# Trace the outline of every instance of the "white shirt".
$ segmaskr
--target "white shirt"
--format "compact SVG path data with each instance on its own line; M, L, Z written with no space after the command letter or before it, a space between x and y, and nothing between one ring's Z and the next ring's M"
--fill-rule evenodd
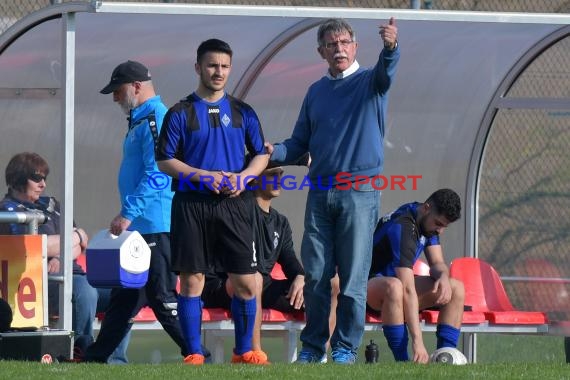
M330 70L327 70L327 72L326 76L331 80L339 80L347 77L355 72L360 68L359 63L355 60L346 70L340 73L335 77L331 75Z

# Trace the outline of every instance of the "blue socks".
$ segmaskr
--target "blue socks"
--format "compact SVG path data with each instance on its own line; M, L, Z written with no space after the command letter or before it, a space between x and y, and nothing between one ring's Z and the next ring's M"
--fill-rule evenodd
M231 303L231 312L233 317L235 329L235 345L234 354L241 355L252 350L252 341L256 312L256 299L255 297L249 300L244 300L233 296Z
M456 348L457 346L460 334L460 330L450 325L442 324L437 326L436 334L437 340L437 348L449 347Z
M188 347L189 354L203 354L201 347L201 331L202 309L203 304L200 297L187 297L178 295L178 310L180 326L185 340Z
M387 341L388 345L391 350L396 361L408 361L409 359L407 348L408 348L408 334L407 329L405 323L400 325L384 325L382 328Z
M409 358L407 350L408 342L408 332L405 324L399 325L387 325L383 326L384 335L396 361L408 361ZM450 325L442 324L437 326L436 334L437 340L437 348L449 347L456 348L460 334L460 330Z

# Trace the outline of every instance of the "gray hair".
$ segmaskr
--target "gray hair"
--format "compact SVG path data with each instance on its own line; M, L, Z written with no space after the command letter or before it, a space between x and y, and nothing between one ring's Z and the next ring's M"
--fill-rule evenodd
M339 33L348 32L351 38L351 40L356 41L356 34L349 23L343 19L333 18L325 21L321 24L319 28L317 37L319 46L325 46L324 35L330 32L335 33Z

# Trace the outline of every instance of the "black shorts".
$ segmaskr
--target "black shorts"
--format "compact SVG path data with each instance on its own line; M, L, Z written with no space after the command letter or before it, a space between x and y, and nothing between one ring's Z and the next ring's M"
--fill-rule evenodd
M218 277L211 276L206 276L206 278L203 290L201 296L203 303L203 308L222 308L230 311L231 305L231 299L226 291L226 287L225 282L228 280Z
M268 276L263 276L262 308L267 309L271 308L283 312L292 312L297 311L289 304L289 300L286 296L293 281L287 280L275 280ZM207 276L201 297L205 308L223 308L230 311L231 305L231 299L226 290L226 286L225 282L229 280L218 277L213 277Z
M239 274L254 274L257 270L257 263L253 250L252 214L253 206L251 195L246 192L236 198L187 192L177 192L173 198L171 232L172 270L178 273L206 273L210 271Z

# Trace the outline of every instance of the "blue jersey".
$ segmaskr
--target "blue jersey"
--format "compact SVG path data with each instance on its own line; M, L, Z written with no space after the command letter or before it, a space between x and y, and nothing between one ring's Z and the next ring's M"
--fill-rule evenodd
M373 247L372 262L369 277L374 277L380 275L393 277L397 276L395 270L398 266L412 269L414 264L427 246L436 245L440 245L439 236L435 235L430 238L423 236L417 220L417 209L420 204L416 202L402 205L395 211L382 217L375 230L373 240Z
M171 159L175 158L193 167L211 171L224 171L237 173L244 169L246 150L253 156L265 153L263 134L259 120L252 107L245 103L227 94L214 104L205 101L193 93L170 109L165 117L164 123L160 136L156 156L158 161ZM196 190L183 181L178 182L176 177L173 183L173 190L185 192Z

